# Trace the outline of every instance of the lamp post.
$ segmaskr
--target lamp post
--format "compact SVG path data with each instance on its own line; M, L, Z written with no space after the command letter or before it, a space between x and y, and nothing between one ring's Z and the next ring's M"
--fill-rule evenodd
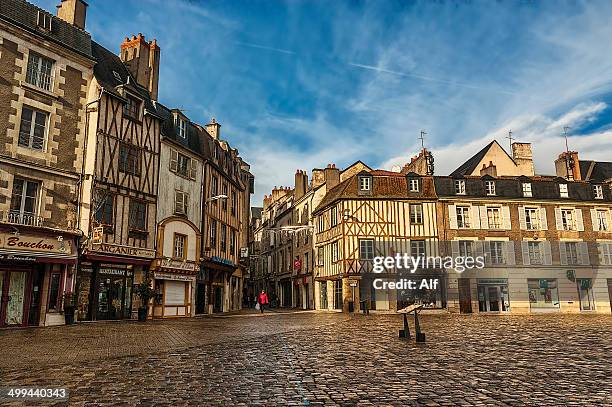
M207 253L207 240L209 236L207 232L206 226L207 212L208 203L219 200L223 200L228 199L227 195L222 194L220 195L216 195L204 200L203 201L202 231L203 239L202 238L203 246L203 253ZM209 301L211 293L210 286L210 277L209 273L204 273L204 279L206 284L205 288L204 307L204 311L208 314L208 309Z

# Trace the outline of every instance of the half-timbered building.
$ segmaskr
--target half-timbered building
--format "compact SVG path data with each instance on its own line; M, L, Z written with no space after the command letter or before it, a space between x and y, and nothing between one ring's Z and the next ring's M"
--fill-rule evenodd
M58 7L58 17L23 0L1 0L0 5L0 326L46 326L64 323L63 308L73 291L76 278L77 248L81 237L78 221L79 184L83 165L83 151L85 136L86 91L91 80L94 61L90 35L84 30L86 4L79 0L64 0Z
M81 227L87 238L79 271L80 317L88 319L110 319L131 318L138 305L132 302L132 284L141 282L156 256L156 226L160 140L160 131L163 119L157 112L152 98L156 98L159 49L155 41L149 42L141 34L124 39L119 56L92 41L92 53L96 60L93 79L88 94L85 177L82 194Z

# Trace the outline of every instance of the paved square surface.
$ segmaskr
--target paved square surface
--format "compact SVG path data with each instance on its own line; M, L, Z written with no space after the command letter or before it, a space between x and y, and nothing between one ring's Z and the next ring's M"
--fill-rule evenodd
M401 406L460 405L505 406L612 405L612 317L601 315L533 315L527 316L427 315L422 318L423 329L427 336L427 343L422 345L397 340L401 319L398 315L354 316L327 313L302 312L257 314L147 322L93 323L67 327L0 331L0 380L3 385L37 386L68 386L71 401L55 404L80 406L99 405L183 406L220 405L243 406L284 405ZM38 405L31 401L25 405Z

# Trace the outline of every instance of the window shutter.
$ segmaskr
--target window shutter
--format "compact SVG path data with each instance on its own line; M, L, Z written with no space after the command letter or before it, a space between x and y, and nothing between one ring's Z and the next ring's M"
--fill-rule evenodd
M473 242L474 248L475 257L481 257L485 255L483 241L475 241Z
M562 265L566 265L568 264L566 243L562 241L560 241L559 244L560 260L560 264Z
M182 212L184 205L183 195L182 192L176 191L175 192L175 213L184 213Z
M455 258L459 257L460 256L459 241L455 240L453 241L451 241L451 247L452 257Z
M492 264L491 246L491 242L489 241L484 241L483 244L484 244L484 248L485 264L489 265Z
M584 226L582 210L581 208L576 208L574 211L576 215L576 222L577 230L580 231L584 231Z
M183 193L183 213L186 214L187 214L188 209L189 205L189 194L185 193Z
M590 261L587 242L579 242L577 246L578 246L578 253L579 261L581 265L589 265Z
M510 208L507 206L503 206L501 210L502 214L503 229L507 230L511 230L511 229Z
M563 230L563 225L562 220L561 209L559 208L555 208L555 213L556 227L558 231Z
M480 215L479 206L471 206L469 211L470 215L470 221L472 225L472 229L480 229Z
M171 149L170 166L170 170L173 172L177 172L178 170L178 151L174 149Z
M191 159L190 160L190 178L193 180L195 180L197 175L197 162L193 158Z
M522 243L521 241L522 252L523 264L526 265L530 265L529 250L528 242L527 241L523 241Z
M548 230L547 217L546 209L547 208L543 207L539 209L540 221L540 229L543 230Z
M448 206L449 216L450 228L453 229L458 229L457 220L456 206L454 205L450 205Z
M524 206L519 206L518 208L519 220L520 228L521 230L525 230L527 229L526 222L525 210Z
M607 245L603 243L597 243L598 252L599 260L599 265L606 265L606 260L605 256Z
M505 263L508 265L515 265L515 257L514 242L512 241L506 241L508 242L504 242L505 252Z
M552 259L551 246L550 241L546 241L542 242L544 256L543 254L543 264L546 265L552 265Z
M599 231L599 223L597 219L597 213L596 209L590 209L592 223L593 231Z
M480 206L480 220L481 228L484 229L488 229L489 227L488 222L487 211L487 207L485 206Z

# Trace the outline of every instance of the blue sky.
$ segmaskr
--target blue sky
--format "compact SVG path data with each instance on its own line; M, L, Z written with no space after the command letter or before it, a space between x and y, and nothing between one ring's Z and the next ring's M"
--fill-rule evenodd
M564 149L563 126L570 126L570 146L586 158L612 161L612 53L609 46L612 39L612 1L387 1L191 1L173 0L108 1L90 0L86 26L96 40L115 52L125 36L141 32L149 39L156 38L161 48L160 101L168 106L182 108L193 121L205 123L213 116L222 124L222 134L251 165L256 178L255 204L275 185L292 185L296 168L308 170L335 162L340 168L360 159L372 166L390 169L409 160L420 148L419 131L427 131L426 145L435 153L437 174L447 174L495 137L506 148L508 129L520 141L533 143L537 173L553 173L553 159ZM39 6L53 11L58 0L37 0Z

